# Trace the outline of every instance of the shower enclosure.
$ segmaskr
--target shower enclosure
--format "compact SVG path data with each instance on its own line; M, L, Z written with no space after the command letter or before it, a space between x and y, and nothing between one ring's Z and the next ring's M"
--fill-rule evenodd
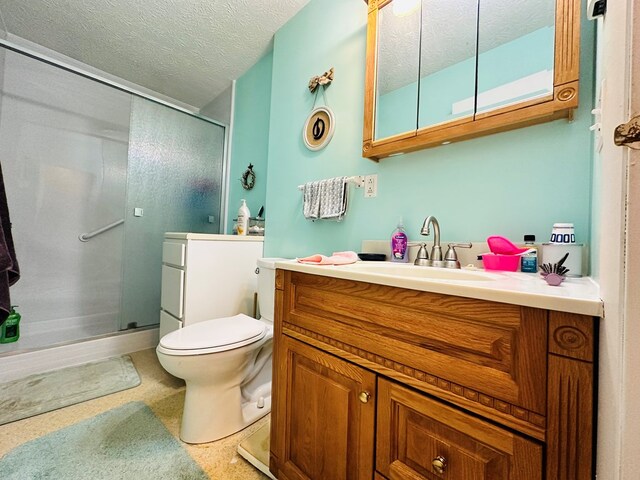
M0 346L0 354L68 343L159 323L162 240L165 231L220 232L225 129L218 124L13 51L0 48L0 158L13 227L12 231L22 279L11 288L11 299L22 315L20 341Z

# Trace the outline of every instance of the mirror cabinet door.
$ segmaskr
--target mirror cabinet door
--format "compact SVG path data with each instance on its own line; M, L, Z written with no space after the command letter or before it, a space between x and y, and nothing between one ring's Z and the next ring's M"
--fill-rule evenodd
M554 49L556 4L555 0L479 0L477 89L478 95L476 110L477 118L484 112L520 108L528 103L552 99L554 84Z
M376 87L374 133L375 141L407 132L415 135L417 114L420 37L420 0L396 0L381 7L378 13L378 27Z
M581 0L369 0L365 100L365 117L363 133L363 156L376 160L390 156L524 126L570 117L578 105Z
M474 112L474 100L476 81L476 50L478 11L478 0L422 0L420 70L419 108L418 125L419 129L457 120L457 123L472 121Z

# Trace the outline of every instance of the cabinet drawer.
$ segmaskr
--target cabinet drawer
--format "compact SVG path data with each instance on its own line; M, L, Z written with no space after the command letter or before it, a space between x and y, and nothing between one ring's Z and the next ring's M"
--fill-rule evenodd
M184 285L184 271L179 269L163 265L162 270L161 301L161 308L169 313L178 319L182 319L183 315Z
M163 242L162 261L167 264L173 265L179 267L184 267L186 263L186 248L185 244L181 243L165 241Z
M509 413L517 412L518 418L525 420L545 415L546 403L545 391L538 386L545 379L546 357L547 311L485 301L287 271L282 311L283 328L299 335L308 335L359 356L367 362L373 362L436 387L486 407Z
M537 480L542 478L542 446L532 441L486 422L436 400L380 378L378 382L378 396L376 470L389 479L472 480Z
M182 328L182 321L174 317L162 309L160 312L160 318L159 339L161 339L166 335L178 329Z

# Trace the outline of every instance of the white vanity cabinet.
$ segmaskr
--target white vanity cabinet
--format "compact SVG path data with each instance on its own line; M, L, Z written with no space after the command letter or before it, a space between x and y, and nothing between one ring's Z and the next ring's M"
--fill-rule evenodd
M163 257L160 322L160 338L172 331L187 325L210 319L244 313L252 316L254 309L254 294L257 289L256 261L263 255L263 237L202 234L190 233L166 233L163 245Z

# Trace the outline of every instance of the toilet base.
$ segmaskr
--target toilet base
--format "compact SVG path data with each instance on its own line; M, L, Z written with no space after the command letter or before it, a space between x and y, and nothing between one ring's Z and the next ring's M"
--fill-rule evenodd
M271 395L263 398L262 402L250 402L244 403L242 407L243 417L246 423L245 427L250 425L266 415L271 411Z
M248 345L226 351L201 354L193 354L189 351L174 352L159 345L157 349L158 359L167 372L185 380L186 388L180 437L186 443L196 444L212 442L235 433L250 425L271 411L272 330L268 328L267 333L261 340Z
M219 386L214 388L205 386L187 385L180 435L182 441L192 444L209 443L231 435L247 427L271 412L271 395L260 397L254 400L242 402L241 388L235 387L222 391ZM240 408L230 408L230 405L238 405Z

